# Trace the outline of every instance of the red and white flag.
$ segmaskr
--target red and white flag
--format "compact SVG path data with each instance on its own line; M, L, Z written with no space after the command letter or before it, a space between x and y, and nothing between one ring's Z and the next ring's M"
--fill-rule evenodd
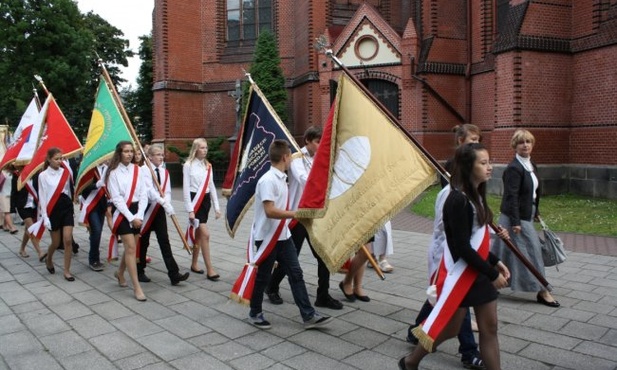
M17 158L25 143L31 140L31 133L35 123L39 117L39 106L37 98L35 96L31 101L21 119L14 133L12 142L8 144L7 149L0 163L0 169L2 169L6 166L16 161ZM35 137L32 141L36 141Z
M65 159L82 151L82 146L62 112L51 94L49 94L39 117L43 117L40 132L35 151L29 164L27 164L21 172L18 183L18 188L21 189L28 179L34 175L37 171L43 167L47 154L48 150L53 147L59 148L62 152Z

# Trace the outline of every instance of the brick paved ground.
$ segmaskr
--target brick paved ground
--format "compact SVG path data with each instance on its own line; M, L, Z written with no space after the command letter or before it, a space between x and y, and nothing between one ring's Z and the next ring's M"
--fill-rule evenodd
M415 317L425 297L426 279L426 246L429 240L430 221L400 216L394 222L395 254L389 259L396 269L382 282L368 269L364 287L373 301L346 303L342 311L322 310L336 318L328 328L321 331L304 331L287 284L282 285L283 306L265 304L264 309L274 328L268 331L258 330L245 322L247 308L228 300L230 288L242 267L251 211L234 239L229 238L221 221L211 221L213 258L222 279L215 283L193 273L187 282L174 287L169 284L156 242L152 242L150 254L153 260L147 271L153 282L143 285L148 301L142 304L134 299L130 288L120 288L113 276L116 266L108 264L103 272L92 272L87 265L87 234L82 226L75 229L75 237L83 249L74 257L72 270L78 281L67 283L60 272L50 275L34 256L24 260L18 256L19 240L16 235L0 233L0 369L338 369L396 369L396 361L412 348L404 341L408 322ZM554 309L534 303L534 294L514 294L504 289L498 304L502 366L504 370L617 369L617 257L577 251L600 239L566 238L566 243L572 251L560 270L547 269L547 279L555 288L554 294L563 306ZM450 340L424 361L422 369L461 369L456 340ZM316 263L306 248L300 256L309 292L313 300L316 287ZM180 266L187 271L191 259L179 246L179 237L172 231L175 256ZM333 297L343 298L336 286L343 276L337 274L331 278ZM61 252L55 258L56 270L60 270L62 256ZM182 210L181 202L175 201L176 210ZM608 240L605 249L615 248ZM173 199L182 199L176 191ZM183 214L179 222L186 224Z

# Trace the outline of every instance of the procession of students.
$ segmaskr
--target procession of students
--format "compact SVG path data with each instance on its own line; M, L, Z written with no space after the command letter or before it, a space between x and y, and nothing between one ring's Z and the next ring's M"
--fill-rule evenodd
M479 354L470 332L471 354L462 361L465 368L500 369L496 303L497 290L509 286L510 271L490 249L490 235L487 225L493 218L486 202L486 182L493 172L487 149L481 145L479 131L472 131L472 139L464 141L469 134L461 135L453 164L453 177L447 194L441 200L437 238L442 241L438 254L434 255L432 274L449 277L436 279L441 293L437 301L425 304L427 313L410 327L408 341L417 344L413 353L401 359L398 365L400 369L415 369L423 358L445 340L463 331L469 332L469 308L474 307L481 337ZM166 215L176 214L171 202L171 180L164 163L164 149L157 145L147 146L146 162L132 142L122 141L117 144L110 162L97 166L95 179L80 194L81 208L78 221L88 227L90 234L89 266L96 272L104 269L99 253L104 217L111 229L111 244L120 242L123 249L115 276L120 287L129 287L125 274L127 270L135 299L139 301L148 300L140 284L152 281L145 273L150 234L155 233L172 286L188 279L190 272L181 272L173 256L167 228ZM256 252L264 254L254 276L248 322L265 330L271 327L262 310L263 294L267 294L273 304L280 304L279 285L284 275L288 276L292 294L306 329L321 327L331 322L332 318L315 311L309 300L298 255L305 239L312 245L301 225L288 222L295 217L295 209L321 136L319 128L309 128L300 157L293 160L288 141L275 140L269 148L270 170L258 181L255 194L255 216L250 239ZM14 190L17 211L24 220L26 229L19 253L24 258L29 257L25 248L29 240L50 274L56 273L53 258L56 249L64 246L63 277L70 282L75 281L71 266L74 219L73 202L73 171L60 149L54 147L47 151L44 169L19 191ZM210 210L214 208L215 220L222 216L210 164L207 160L208 143L204 138L194 139L187 162L183 165L183 203L189 219L186 235L193 246L190 270L216 282L221 278L212 264L208 223ZM329 273L313 250L318 263L319 283L316 306L341 310L342 304L329 295ZM512 142L513 149L532 147L534 138L527 132L517 132ZM361 284L345 280L339 285L347 300L351 295L345 288L353 288L353 296L361 300ZM44 254L38 242L45 230L50 231L51 243ZM558 306L551 296L541 297L539 292L537 301L553 308ZM457 276L450 274L460 263L464 272ZM497 234L507 240L510 234L504 228ZM198 266L200 251L206 270ZM443 321L439 330L432 329L436 321ZM287 174L289 170L293 178L288 186ZM358 268L364 269L365 263L363 259ZM278 265L272 278L275 260Z

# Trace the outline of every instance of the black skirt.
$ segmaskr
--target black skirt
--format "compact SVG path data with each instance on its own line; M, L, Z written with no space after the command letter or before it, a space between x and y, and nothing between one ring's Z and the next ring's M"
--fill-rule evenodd
M470 288L460 305L460 307L470 307L479 306L488 303L497 299L498 298L498 294L497 290L487 276L479 273L476 279Z
M135 235L140 233L140 229L131 227L130 223L126 217L122 216L122 219L116 231L116 235L120 236L121 235L133 234ZM138 210L138 202L133 202L129 207L129 211L134 215ZM116 208L115 206L112 206L112 214L115 212Z
M17 212L22 220L24 220L30 218L34 221L38 220L37 219L37 214L36 209L32 208L17 208Z
M210 193L206 193L200 207L196 213L195 218L199 220L200 224L204 224L207 223L208 217L211 207L211 200ZM191 200L193 200L196 195L196 192L190 192Z
M62 193L58 199L52 211L48 216L50 220L51 226L51 230L54 231L60 230L62 227L69 226L74 226L74 211L73 204L69 196L63 193Z

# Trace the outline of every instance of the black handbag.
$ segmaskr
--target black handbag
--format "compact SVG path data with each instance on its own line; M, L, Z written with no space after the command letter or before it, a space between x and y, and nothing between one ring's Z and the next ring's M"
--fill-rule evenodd
M542 256L545 267L557 266L559 264L563 263L567 258L566 252L562 240L552 231L548 227L544 221L539 217L540 222L543 232L544 239L540 238L541 245L542 251Z

